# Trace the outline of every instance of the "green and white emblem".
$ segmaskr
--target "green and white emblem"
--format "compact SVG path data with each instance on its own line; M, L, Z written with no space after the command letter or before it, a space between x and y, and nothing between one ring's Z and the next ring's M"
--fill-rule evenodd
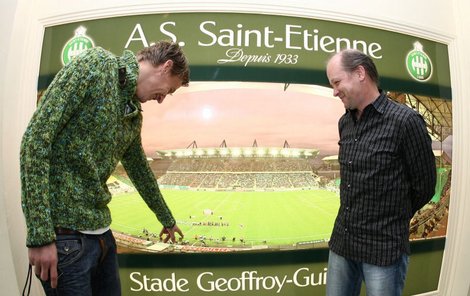
M417 41L412 45L414 45L414 49L410 51L407 55L406 60L406 67L411 77L420 82L424 82L430 79L432 75L433 68L431 60L427 54L423 51L423 47L421 43Z
M74 37L69 40L65 45L62 50L61 59L63 65L66 65L73 58L82 52L90 48L94 48L94 43L92 39L84 34L86 33L86 28L80 25L75 31Z

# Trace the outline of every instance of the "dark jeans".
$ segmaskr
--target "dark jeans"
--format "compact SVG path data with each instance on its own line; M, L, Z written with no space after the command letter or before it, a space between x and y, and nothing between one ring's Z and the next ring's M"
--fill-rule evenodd
M101 295L120 296L121 292L116 250L116 242L110 230L101 235L73 234L61 235L57 235L56 243L58 254L58 284L57 289L52 289L49 282L42 282L43 288L48 296L57 295L62 296Z

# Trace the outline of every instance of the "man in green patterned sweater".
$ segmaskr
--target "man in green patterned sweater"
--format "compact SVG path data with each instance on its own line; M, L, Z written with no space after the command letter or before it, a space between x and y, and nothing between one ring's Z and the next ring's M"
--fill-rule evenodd
M179 45L171 42L161 41L144 49L136 55L126 49L120 58L99 47L90 49L77 56L58 73L44 94L24 134L21 147L22 206L27 226L27 244L30 263L48 295L117 295L121 295L115 241L110 228L111 218L108 206L112 196L105 184L120 160L137 190L163 226L162 232L175 243L175 232L183 236L161 194L156 180L149 166L141 144L141 133L142 123L141 104L154 99L162 103L166 96L189 84L189 64Z

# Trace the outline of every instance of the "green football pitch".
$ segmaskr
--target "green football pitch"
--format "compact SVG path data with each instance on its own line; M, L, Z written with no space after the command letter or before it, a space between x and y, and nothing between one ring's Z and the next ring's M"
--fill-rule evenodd
M256 246L269 245L270 247L292 245L297 243L317 241L328 239L332 231L333 225L339 206L339 198L337 194L324 190L317 190L258 192L220 192L177 190L162 190L165 199L185 236L184 240L191 244L200 244L204 239L204 244L212 246ZM114 195L110 205L113 221L110 227L114 230L132 235L145 237L143 229L158 236L162 226L137 193Z

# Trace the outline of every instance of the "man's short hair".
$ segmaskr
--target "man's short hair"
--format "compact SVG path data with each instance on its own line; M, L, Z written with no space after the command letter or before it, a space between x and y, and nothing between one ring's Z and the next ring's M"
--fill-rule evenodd
M379 77L377 69L373 61L369 56L358 50L352 49L347 49L340 52L341 56L341 64L344 70L349 73L353 72L359 66L363 66L367 74L373 82L377 85L379 84Z
M188 61L181 48L177 43L168 41L160 41L152 45L141 50L137 54L137 59L139 62L146 61L150 62L153 66L158 66L164 63L169 60L173 60L173 65L171 69L171 74L179 77L182 81L182 86L187 86L189 83L189 65Z

